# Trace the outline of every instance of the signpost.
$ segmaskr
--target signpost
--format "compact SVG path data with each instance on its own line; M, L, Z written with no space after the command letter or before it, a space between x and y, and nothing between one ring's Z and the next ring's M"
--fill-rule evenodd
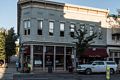
M24 60L23 62L24 57L25 49L24 47L21 47L21 68L22 72L23 70L24 65L23 67Z

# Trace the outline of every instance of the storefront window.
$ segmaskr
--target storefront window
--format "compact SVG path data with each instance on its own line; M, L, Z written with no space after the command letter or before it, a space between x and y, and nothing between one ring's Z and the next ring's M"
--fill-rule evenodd
M42 67L43 65L43 56L39 54L34 54L34 67Z
M72 54L72 47L66 47L66 54Z
M118 53L116 51L114 54L115 57L118 57Z
M112 52L111 53L110 51L109 56L112 57Z
M113 61L113 58L109 58L109 61Z
M63 67L64 65L64 56L62 55L57 55L56 58L56 62L55 60L56 66L57 67Z
M54 46L46 46L46 54L54 54Z
M63 68L64 66L64 47L61 46L57 46L56 49L56 58L55 62L56 64L56 68L60 67Z
M49 65L53 66L54 60L54 55L45 55L45 66L48 67ZM50 62L52 64L47 64Z
M38 45L34 45L34 53L43 53L43 46Z
M58 46L60 47L56 47L56 54L64 54L64 47Z

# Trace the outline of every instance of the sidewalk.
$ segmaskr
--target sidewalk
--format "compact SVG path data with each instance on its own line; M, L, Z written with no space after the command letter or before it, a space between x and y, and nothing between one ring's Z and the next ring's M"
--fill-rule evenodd
M0 70L0 80L12 80L13 78L13 74L16 73L17 73L15 66L15 63L9 63L8 62L7 67L1 67Z
M15 64L13 62L12 64L10 63L6 65L8 66L6 67L1 67L0 69L0 73L15 73L16 71Z
M44 70L40 69L35 69L30 73L38 73L36 74L41 73L48 73L48 69ZM56 71L52 70L52 73L70 73L68 71L60 70L54 70Z
M76 73L69 73L68 71L60 70L53 71L52 73L48 73L48 72L47 68L44 72L42 69L37 70L39 69L33 70L33 72L27 73L21 73L16 71L16 67L15 63L9 63L7 68L0 68L0 80L13 80L13 76L15 75L22 76L26 75L27 76L37 76L41 75L42 76L46 75L50 76L63 75L72 75Z

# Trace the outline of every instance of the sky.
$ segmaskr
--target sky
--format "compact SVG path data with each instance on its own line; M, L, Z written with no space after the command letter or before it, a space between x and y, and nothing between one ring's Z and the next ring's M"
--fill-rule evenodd
M0 5L0 27L5 27L3 28L10 29L8 28L14 27L16 33L17 29L17 1L19 0L1 0ZM116 11L118 9L120 9L120 0L50 0L52 1L66 3L78 5L83 6L93 7L98 8L105 9L109 9L111 14L114 13L112 14L117 14Z

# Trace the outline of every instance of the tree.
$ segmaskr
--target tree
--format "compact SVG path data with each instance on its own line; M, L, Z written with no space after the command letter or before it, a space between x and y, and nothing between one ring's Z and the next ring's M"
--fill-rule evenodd
M5 29L1 28L0 29L0 60L3 60L4 62L5 58Z
M97 33L95 32L94 31L91 35L87 35L89 34L86 28L85 29L86 25L82 25L81 24L79 29L78 29L75 27L74 31L75 29L75 35L72 37L78 41L75 42L76 46L76 56L78 57L82 56L81 55L85 50L85 49L89 47L91 43L92 44L94 42L93 39L97 37ZM84 28L82 27L84 26Z
M14 28L10 28L8 31L8 33L6 37L6 49L5 47L6 51L6 57L8 61L9 59L9 57L16 54L16 46L15 41L17 40L17 36L14 31Z
M106 17L109 19L108 22L111 26L114 27L115 26L116 28L116 26L119 27L120 27L120 9L117 10L118 14L110 14ZM114 26L113 24L111 25L112 24L110 23L114 21L111 21L112 20L108 18L113 18L116 24Z

